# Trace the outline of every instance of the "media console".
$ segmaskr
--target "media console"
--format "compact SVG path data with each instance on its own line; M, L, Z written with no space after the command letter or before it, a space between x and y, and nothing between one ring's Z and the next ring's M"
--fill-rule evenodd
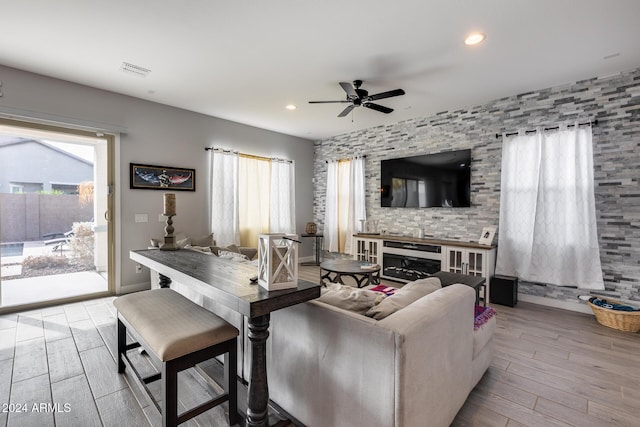
M487 285L483 299L488 302L489 297L490 279L494 274L496 254L496 245L482 245L477 243L452 240L444 240L403 236L368 234L357 234L353 236L354 259L376 263L381 265L381 277L390 280L408 282L427 277L438 271L443 271L484 277Z

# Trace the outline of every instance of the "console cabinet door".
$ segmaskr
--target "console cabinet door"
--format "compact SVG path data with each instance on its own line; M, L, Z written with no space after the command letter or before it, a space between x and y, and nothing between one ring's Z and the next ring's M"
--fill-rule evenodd
M465 274L466 253L464 249L452 247L446 247L445 256L446 259L443 270L449 272L461 274Z
M354 238L353 242L355 250L354 253L354 258L355 260L371 262L371 263L380 264L380 251L382 244L382 240L374 239Z
M482 250L478 250L468 249L466 252L466 274L474 276L484 276L487 270L486 265L486 251Z
M456 247L452 247L448 246L445 251L445 259L446 259L443 270L454 273L487 277L487 251L480 249L480 250Z

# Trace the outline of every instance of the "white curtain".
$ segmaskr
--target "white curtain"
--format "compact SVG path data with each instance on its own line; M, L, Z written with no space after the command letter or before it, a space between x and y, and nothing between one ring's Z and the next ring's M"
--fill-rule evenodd
M270 211L270 231L276 233L295 233L295 196L294 192L295 186L294 167L292 162L273 159L271 163Z
M366 220L365 193L365 160L362 156L354 159L350 162L351 166L349 180L350 180L349 203L348 208L349 210L348 221L346 225L346 231L347 237L345 241L345 253L352 254L352 250L351 246L352 240L351 236L359 230L359 220Z
M325 202L324 236L325 245L330 252L339 252L338 223L338 161L329 161L327 165L326 195Z
M210 215L211 219L211 230L218 245L223 246L240 243L238 208L238 153L218 150L211 150L210 173L211 203Z
M240 155L238 171L238 209L240 240L240 246L254 247L258 246L259 233L269 233L270 203L270 161Z
M575 128L549 132L541 130L529 135L523 134L513 137L504 137L502 156L501 192L498 252L496 270L498 274L515 276L528 281L592 289L604 289L596 225L593 172L592 136L591 127L581 128L576 124Z
M366 219L365 196L365 169L365 158L356 158L348 161L329 161L327 172L327 188L325 206L325 219L324 230L325 240L329 251L350 254L352 250L351 246L352 236L358 229L359 220Z

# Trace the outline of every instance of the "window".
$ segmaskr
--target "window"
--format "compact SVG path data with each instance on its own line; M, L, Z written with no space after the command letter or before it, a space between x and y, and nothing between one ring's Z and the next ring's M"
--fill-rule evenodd
M593 175L592 137L591 127L581 128L577 125L571 130L539 131L534 134L521 134L503 141L502 160L499 243L496 272L535 282L594 289L604 289L596 226Z
M361 220L366 220L364 173L365 159L361 157L354 159L328 162L324 232L326 241L330 252L351 253L351 237L358 229L357 223Z
M234 152L217 149L212 149L211 162L211 227L218 245L238 244L242 246L256 247L259 233L295 233L294 168L293 162L284 160L245 155Z

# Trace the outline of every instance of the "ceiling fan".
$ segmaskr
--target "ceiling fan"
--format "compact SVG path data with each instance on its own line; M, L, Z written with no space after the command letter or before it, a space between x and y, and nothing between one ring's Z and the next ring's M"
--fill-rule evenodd
M374 110L387 114L392 112L393 109L371 102L377 100L403 95L405 94L404 90L400 89L393 90L372 95L368 95L368 91L360 88L363 82L362 80L354 80L353 84L346 82L340 82L339 84L346 93L346 99L337 101L309 101L310 104L325 103L351 103L337 117L343 117L347 115L356 107L362 106Z

